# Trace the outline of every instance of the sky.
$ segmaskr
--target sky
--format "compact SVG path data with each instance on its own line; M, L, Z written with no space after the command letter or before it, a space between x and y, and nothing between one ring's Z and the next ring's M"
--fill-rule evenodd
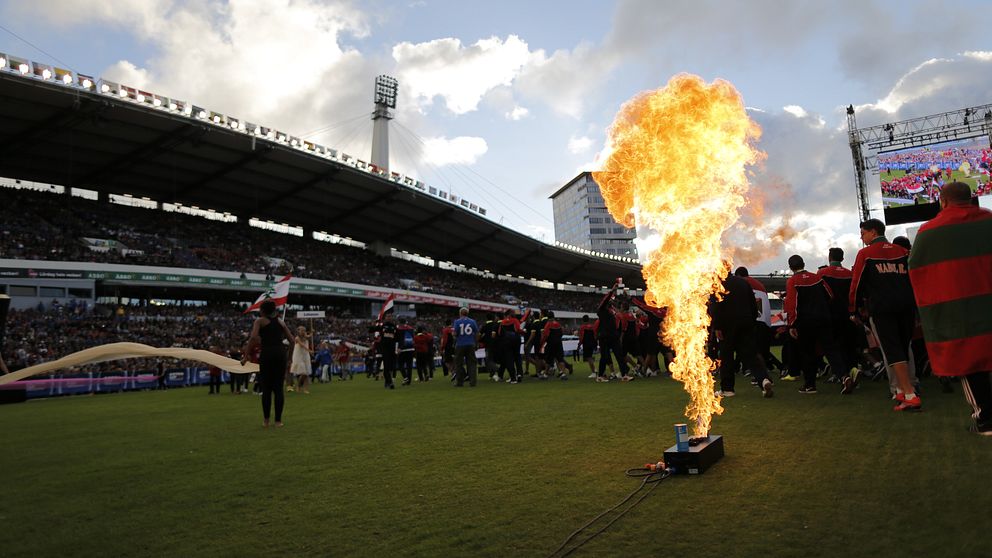
M621 105L639 92L659 88L679 71L728 80L739 90L752 118L764 129L759 147L768 157L752 177L753 203L766 205L760 224L728 241L751 247L746 263L754 273L783 269L789 254L803 254L810 269L825 263L829 246L843 246L849 266L858 247L858 208L844 109L853 103L861 127L988 103L992 83L992 37L983 26L986 4L978 1L787 0L713 1L627 0L515 1L121 0L0 0L0 51L102 77L286 131L367 159L371 145L372 84L376 74L394 75L400 82L398 105L391 127L391 167L485 206L496 221L546 241L554 241L550 194L582 171L594 170L607 142L607 130ZM879 194L871 206L881 208Z

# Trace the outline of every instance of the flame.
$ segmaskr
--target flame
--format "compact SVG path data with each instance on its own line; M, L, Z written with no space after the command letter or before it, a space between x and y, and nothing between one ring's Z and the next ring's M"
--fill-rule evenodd
M747 115L741 97L731 83L719 79L708 85L698 76L678 74L663 89L642 93L624 104L609 131L610 154L603 164L603 170L593 173L612 216L625 226L646 228L660 235L659 247L642 255L647 303L668 309L661 338L674 349L676 357L669 370L692 397L685 411L698 437L709 433L712 416L723 412L712 374L718 364L706 356L707 331L710 321L706 306L711 296L722 294L721 280L729 270L728 250L721 247L721 236L738 220L749 186L746 167L759 161L765 155L753 147L762 131Z

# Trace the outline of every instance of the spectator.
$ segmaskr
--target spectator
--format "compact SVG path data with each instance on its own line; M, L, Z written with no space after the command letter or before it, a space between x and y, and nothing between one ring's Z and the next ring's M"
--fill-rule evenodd
M989 341L989 334L992 330L992 312L981 306L981 301L992 296L992 211L970 205L970 187L960 182L952 182L942 188L940 200L941 211L937 216L920 227L909 261L910 275L919 307L928 351L934 373L940 376L960 376L966 398L973 408L971 432L985 436L992 436L992 383L989 378L992 367L992 345Z

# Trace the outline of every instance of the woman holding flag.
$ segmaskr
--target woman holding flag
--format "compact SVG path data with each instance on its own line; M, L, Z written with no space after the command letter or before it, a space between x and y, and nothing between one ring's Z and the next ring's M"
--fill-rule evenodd
M276 303L268 298L259 305L260 317L254 321L248 345L240 363L245 364L247 357L257 345L261 347L259 359L259 375L262 392L263 427L269 426L273 394L275 399L275 426L283 427L282 416L284 403L283 382L286 366L287 352L282 340L288 340L291 346L295 346L295 338L287 326L279 319Z

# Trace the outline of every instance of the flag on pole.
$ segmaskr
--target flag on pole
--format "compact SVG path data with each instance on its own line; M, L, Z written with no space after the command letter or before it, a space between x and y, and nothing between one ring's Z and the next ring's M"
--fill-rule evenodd
M395 297L395 294L390 294L383 304L379 314L377 321L381 322L384 318L385 314L393 309Z
M291 275L286 275L272 286L272 287L261 294L258 298L249 308L244 311L245 314L258 310L264 300L268 299L272 299L278 307L286 304L288 300L289 290Z

